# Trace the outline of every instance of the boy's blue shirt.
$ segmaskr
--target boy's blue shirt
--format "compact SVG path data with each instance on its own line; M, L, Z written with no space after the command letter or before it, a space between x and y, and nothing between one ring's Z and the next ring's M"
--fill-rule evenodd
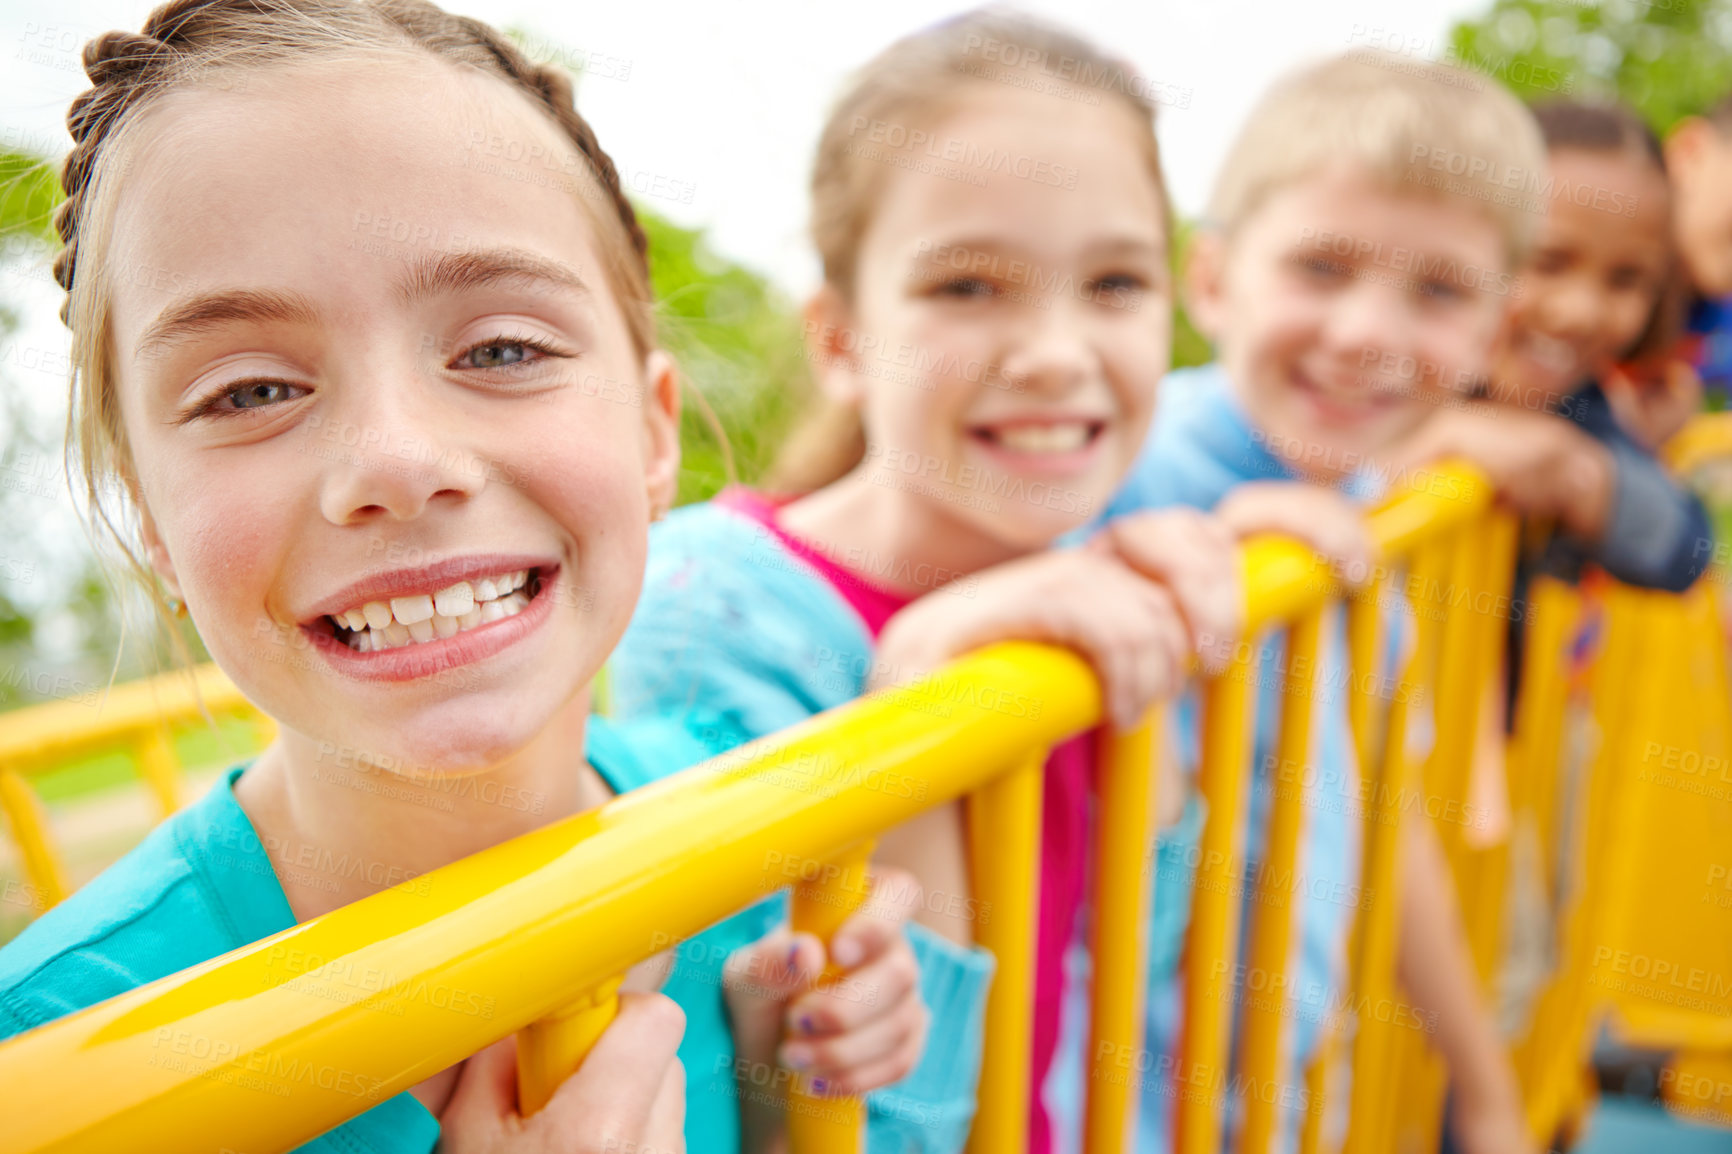
M296 924L268 854L232 790L247 765L234 767L199 801L159 825L134 849L66 901L47 912L0 952L0 1040L295 926ZM729 953L756 940L786 917L786 898L779 893L681 943L663 991L684 1008L687 1024L679 1055L686 1069L688 1150L732 1153L740 1148L732 1035L721 992L721 968ZM618 727L592 716L585 750L590 762L618 794L660 779L707 755L682 725L651 718ZM415 1097L404 1091L297 1149L297 1154L431 1154L439 1136L439 1123ZM898 1095L891 1086L877 1105L885 1135L943 1131L940 1104ZM950 1003L983 1006L987 963L934 969L923 977L923 994L945 996L942 980L968 988L950 991ZM941 1026L965 1037L972 1029L977 1063L980 1021L934 1021L935 1039ZM173 1033L164 1038L164 1061L174 1061L178 1052ZM902 1150L928 1146L887 1143L874 1149ZM972 1111L972 1082L966 1105Z
M1284 972L1297 975L1289 987L1292 1015L1286 1033L1289 1075L1298 1092L1282 1100L1303 1099L1303 1070L1326 1025L1336 1025L1343 1005L1347 934L1358 896L1360 802L1358 769L1347 722L1344 637L1338 617L1325 632L1317 666L1317 694L1308 767L1275 767L1277 723L1282 705L1281 676L1283 649L1278 638L1260 645L1254 667L1254 786L1241 839L1253 868L1274 792L1288 787L1305 790L1304 844L1290 891L1296 896L1295 960ZM1212 510L1233 487L1249 482L1299 479L1267 448L1264 437L1241 408L1218 364L1172 372L1163 380L1154 425L1123 486L1104 511L1103 519L1174 506ZM1181 1023L1180 985L1151 970L1148 1006L1149 1063L1142 1073L1137 1150L1166 1150L1171 1132L1171 1068L1157 1063L1175 1058ZM1200 849L1201 826L1170 831L1163 839L1160 875L1175 874L1186 890L1194 880ZM1199 754L1200 716L1194 694L1179 701L1173 717L1181 756L1194 766ZM1240 937L1243 943L1251 902L1245 901ZM1244 891L1248 895L1256 875L1248 872ZM1286 1118L1289 1137L1299 1117Z

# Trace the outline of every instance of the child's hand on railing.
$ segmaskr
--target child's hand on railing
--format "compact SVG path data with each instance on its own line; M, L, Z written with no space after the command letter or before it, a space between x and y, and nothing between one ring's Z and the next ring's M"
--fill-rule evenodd
M914 1069L924 1049L930 1015L920 996L918 965L904 930L920 902L921 888L912 876L901 870L874 868L871 894L832 938L829 959L843 972L832 985L817 986L827 961L824 945L810 934L794 934L786 925L732 954L724 969L724 986L740 1068L751 1075L753 1094L743 1100L763 1107L761 1088L782 1082L762 1075L763 1068L779 1065L811 1077L814 1091L828 1095L858 1095L899 1081ZM760 1108L742 1110L750 1149L762 1149L762 1130L781 1124Z
M1245 601L1233 530L1219 518L1190 509L1167 509L1132 514L1110 520L1090 542L1091 549L1108 551L1143 576L1162 584L1171 592L1188 627L1194 649L1206 674L1221 673L1243 630Z
M440 1154L604 1154L630 1149L655 1154L684 1154L685 1075L676 1053L684 1032L685 1015L673 1000L658 994L622 994L618 1016L604 1032L579 1069L559 1086L543 1110L525 1119L517 1108L515 1036L506 1038L466 1060L450 1100L440 1116Z
M1618 470L1610 450L1576 425L1549 412L1530 411L1512 405L1480 403L1466 409L1441 411L1430 417L1410 439L1393 453L1388 465L1397 476L1442 459L1456 457L1472 462L1486 473L1504 504L1525 515L1557 518L1576 538L1599 541L1611 516Z
M880 635L872 688L908 682L962 654L995 642L1019 640L1070 646L1091 662L1103 686L1105 711L1110 722L1126 730L1139 724L1150 705L1178 694L1195 645L1174 590L1145 577L1102 547L1044 552L982 571L969 598L941 588L897 612Z
M1259 533L1278 533L1298 538L1331 564L1336 572L1350 587L1362 584L1373 574L1377 554L1364 517L1365 508L1337 490L1302 482L1272 481L1241 484L1232 489L1217 506L1214 514L1239 539Z

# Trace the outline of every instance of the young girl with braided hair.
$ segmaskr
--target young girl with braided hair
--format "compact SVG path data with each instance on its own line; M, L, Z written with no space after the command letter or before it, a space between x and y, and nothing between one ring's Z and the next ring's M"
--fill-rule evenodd
M57 272L73 337L72 435L87 498L165 614L167 597L183 604L218 665L279 728L268 747L0 952L0 1037L10 1036L272 934L575 812L696 759L686 750L630 739L589 717L589 685L626 626L642 583L648 523L671 503L678 469L678 375L655 341L643 232L561 73L530 63L494 29L417 0L176 0L153 11L141 34L107 33L85 47L91 89L71 105ZM450 1154L683 1148L682 1016L666 996L632 994L588 1061L533 1118L517 1114L511 1038L354 1117L301 1149ZM841 1040L867 1033L876 1048L870 1071L844 1058L821 1071L858 1092L908 1071L927 1021L897 904L876 896L831 942L879 995L832 1031ZM678 992L690 1023L685 1059L730 1067L720 956ZM836 993L789 990L792 1004L822 1014ZM712 1108L725 1133L706 1138L732 1150L738 1127ZM308 862L365 862L364 869L292 868Z

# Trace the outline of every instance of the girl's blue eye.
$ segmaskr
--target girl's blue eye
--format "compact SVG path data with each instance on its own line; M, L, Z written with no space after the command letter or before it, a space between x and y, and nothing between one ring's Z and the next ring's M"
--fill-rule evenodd
M527 341L494 341L473 347L459 357L459 361L467 367L481 369L500 368L522 363L527 359L527 350L532 347Z
M291 389L299 388L283 382L269 381L260 381L247 384L222 395L233 400L233 408L240 409L264 407L281 400L293 399L287 395Z
M306 387L281 381L269 380L243 381L211 395L180 420L183 424L198 418L210 416L219 418L269 407L295 399L310 392Z

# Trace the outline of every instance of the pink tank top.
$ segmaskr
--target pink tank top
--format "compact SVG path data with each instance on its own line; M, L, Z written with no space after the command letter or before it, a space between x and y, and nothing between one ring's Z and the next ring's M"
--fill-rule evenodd
M1047 1154L1052 1150L1051 1125L1040 1093L1057 1046L1065 984L1063 960L1075 927L1075 917L1087 898L1090 796L1095 772L1095 735L1088 732L1055 746L1045 766L1031 1073L1029 1152ZM780 544L819 573L861 618L874 642L894 614L914 600L839 565L813 545L786 532L776 518L781 501L742 487L729 487L714 500L762 525Z

